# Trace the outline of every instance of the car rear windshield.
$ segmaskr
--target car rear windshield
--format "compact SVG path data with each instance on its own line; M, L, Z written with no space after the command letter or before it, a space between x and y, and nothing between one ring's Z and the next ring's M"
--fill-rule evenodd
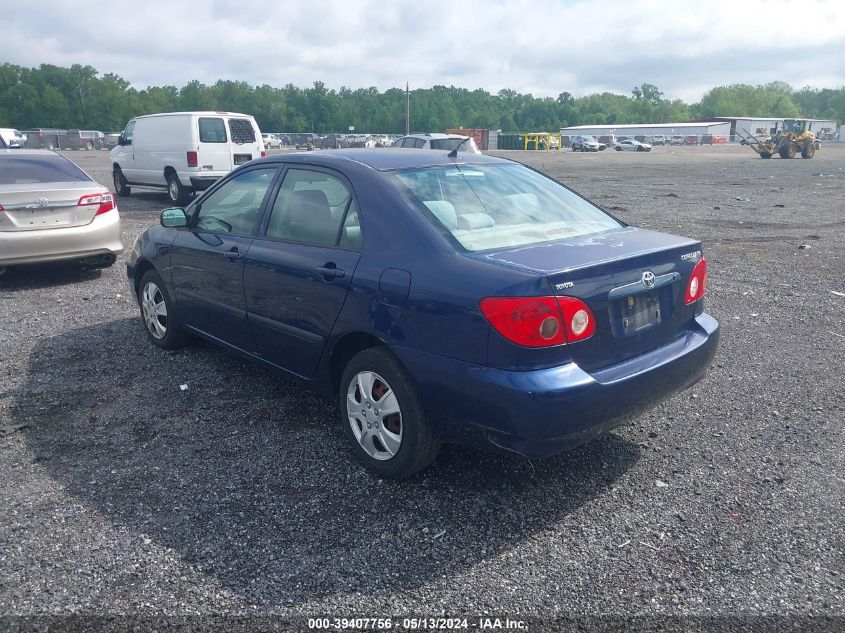
M450 138L446 139L432 139L430 142L430 148L437 150L445 150L450 151L457 148L461 151L469 153L474 153L476 150L474 140L471 138L466 139L460 138Z
M459 165L454 166L397 171L389 176L423 212L454 237L468 251L478 251L535 244L605 231L620 227L619 223L596 206L551 179L521 165Z
M200 142L209 143L227 143L227 138L225 124L223 118L199 118L199 124Z
M250 121L246 119L229 119L229 127L232 141L237 144L253 143L256 139L254 129Z
M0 156L0 185L69 182L90 182L91 180L86 174L70 161L59 156L44 155L42 156Z

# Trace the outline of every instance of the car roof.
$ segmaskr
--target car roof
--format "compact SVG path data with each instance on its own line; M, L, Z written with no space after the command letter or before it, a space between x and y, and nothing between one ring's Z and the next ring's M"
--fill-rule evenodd
M405 135L399 138L407 138L432 139L458 139L456 138L464 139L471 138L468 136L456 134L436 133L413 133L411 134Z
M68 160L70 160L51 150L31 149L17 149L7 153L8 155L17 156L56 156Z
M277 154L248 163L253 164L260 162L292 162L331 166L346 161L354 162L381 171L388 171L405 169L463 164L514 164L512 160L479 154L459 152L456 158L450 158L445 150L434 150L391 148L368 149L364 148L354 148Z

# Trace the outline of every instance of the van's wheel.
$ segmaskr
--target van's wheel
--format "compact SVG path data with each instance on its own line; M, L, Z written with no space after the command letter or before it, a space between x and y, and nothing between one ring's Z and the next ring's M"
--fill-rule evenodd
M123 197L129 197L132 189L129 187L120 167L114 167L113 172L113 179L115 190L118 196Z
M191 191L187 188L183 186L175 172L170 172L167 176L167 188L170 201L175 205L180 206L184 206L188 204L190 200L190 195Z
M772 155L771 153L764 151L760 153L761 158L766 159L770 159Z
M85 147L86 151L90 151L94 149L94 147L92 143L91 142L87 142Z
M138 302L145 329L150 339L155 345L164 349L175 349L184 345L187 336L181 327L176 316L176 307L169 295L161 278L155 270L148 270L143 276L139 285Z
M809 159L813 158L815 151L815 145L813 141L809 140L806 141L802 150L801 154L803 159Z
M374 347L363 351L353 357L344 370L340 383L339 400L343 427L352 444L357 459L368 469L385 478L400 479L409 477L428 466L436 457L440 444L429 427L413 384L398 360L386 348Z
M47 149L51 151L54 150L54 144L50 143L48 143L46 147Z

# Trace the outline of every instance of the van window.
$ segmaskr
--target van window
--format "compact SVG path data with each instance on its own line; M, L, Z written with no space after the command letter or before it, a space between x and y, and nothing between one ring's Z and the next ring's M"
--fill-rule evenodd
M199 124L200 142L207 143L227 143L227 136L223 118L199 118Z
M131 144L133 140L135 121L130 121L127 125L123 134L125 140L127 144Z
M252 143L256 141L254 129L250 121L246 119L229 119L229 126L232 142L237 144Z

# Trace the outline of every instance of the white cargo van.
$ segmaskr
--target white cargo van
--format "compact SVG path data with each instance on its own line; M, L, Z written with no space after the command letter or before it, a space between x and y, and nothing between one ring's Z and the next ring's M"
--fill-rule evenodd
M265 148L260 131L253 117L245 114L222 112L178 112L139 116L129 121L111 154L115 190L119 196L128 196L132 186L165 188L173 205L185 206L193 192L205 189L236 167L251 160L265 155Z

